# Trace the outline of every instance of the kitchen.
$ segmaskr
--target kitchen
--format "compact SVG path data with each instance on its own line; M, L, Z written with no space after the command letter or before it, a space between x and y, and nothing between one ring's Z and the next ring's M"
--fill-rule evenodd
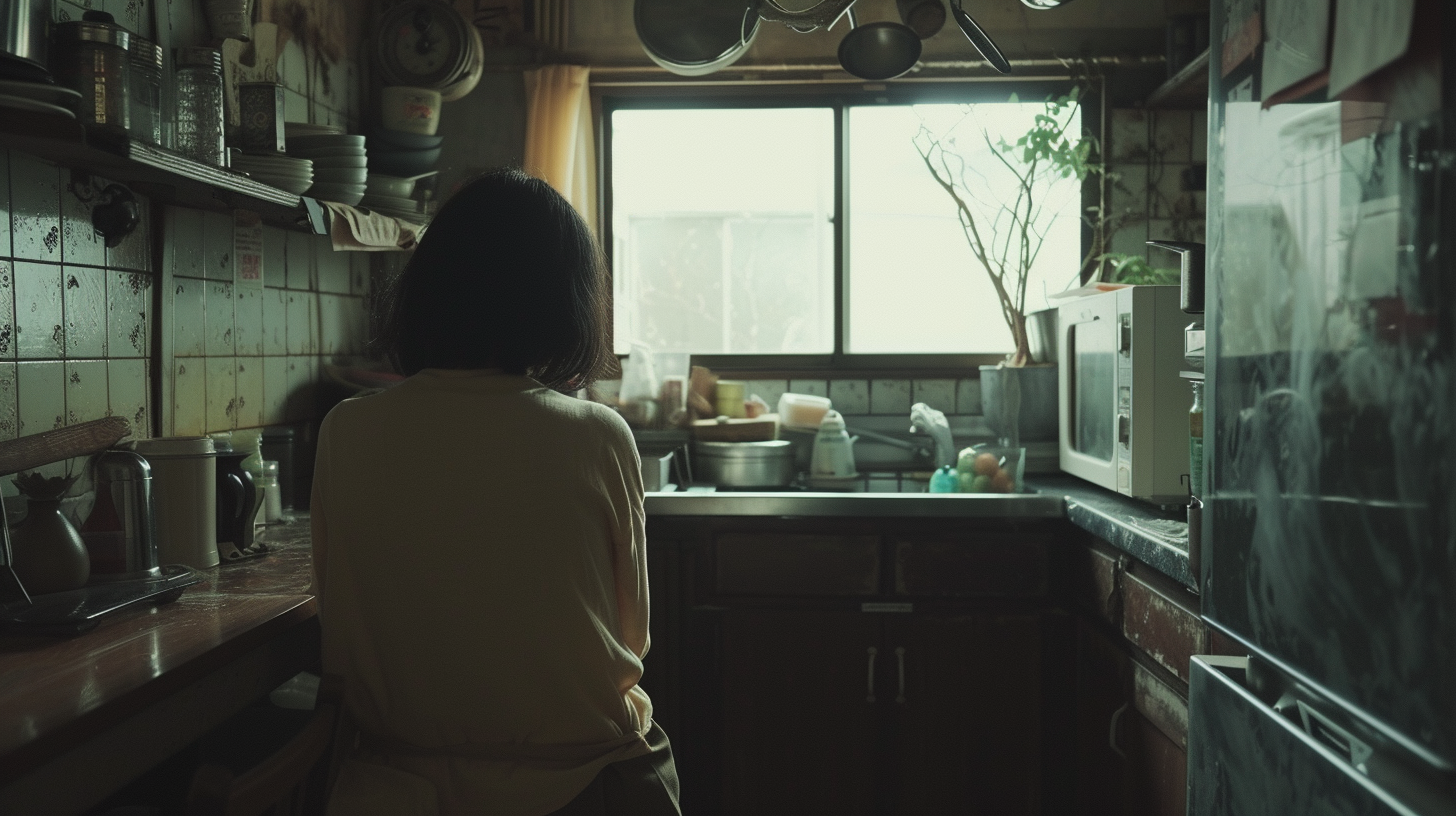
M1353 715L1363 732L1330 710L1372 708L1363 693L1321 682L1322 669L1244 624L1235 598L1209 594L1208 576L1240 575L1213 547L1198 565L1188 545L1157 533L1184 517L1059 474L1057 443L1028 441L1026 482L1041 492L999 497L892 494L929 467L900 445L855 443L860 468L895 475L872 492L841 494L662 494L648 497L654 640L644 680L678 753L686 806L695 811L772 812L755 795L802 812L1258 812L1218 786L1214 745L1198 743L1200 716L1222 735L1231 706L1199 710L1194 684L1237 696L1220 671L1194 665L1191 655L1249 655L1238 637L1272 653L1281 675L1314 682L1318 692L1274 722L1311 721L1369 745L1384 733L1396 749L1376 752L1435 796L1378 795L1396 812L1450 812L1449 724L1411 742L1409 717ZM398 268L404 252L333 252L328 237L295 223L300 207L243 196L230 186L191 183L56 145L57 132L4 110L7 233L0 240L14 341L0 369L0 432L11 438L118 415L153 437L289 425L297 430L296 479L307 480L309 434L328 405L361 387L374 282ZM1120 183L1108 192L1112 207L1132 216L1106 249L1173 266L1148 240L1202 241L1216 176L1204 194L1198 169L1210 163L1206 63L1181 71L1193 81L1169 84L1169 27L1176 15L1209 15L1207 4L1084 0L1041 11L1007 0L966 8L1012 62L1013 74L1001 77L950 20L923 44L922 67L905 78L868 83L839 70L840 30L799 33L767 21L735 63L686 79L649 61L634 27L631 2L616 1L533 6L531 26L476 3L487 65L471 94L441 106L438 194L472 171L529 156L525 69L556 61L591 65L591 100L599 110L637 110L656 95L702 97L782 85L806 94L886 95L959 81L1007 92L1066 76L1058 56L1077 54L1098 65L1106 82L1098 131ZM139 618L105 623L87 639L124 625L155 672L124 669L125 681L80 674L73 689L94 703L50 700L62 713L31 713L36 697L8 696L6 801L83 813L113 803L203 734L308 663L307 577L289 538L274 557L226 567L210 587ZM942 410L959 445L992 440L977 367L997 363L1006 346L974 354L844 354L832 330L830 353L769 357L718 352L693 359L775 406L783 392L830 398L851 427L915 443L905 431L916 402ZM366 3L261 2L256 19L279 26L284 118L366 132L376 112ZM1448 722L1452 562L1428 549L1450 529L1439 524L1402 539L1420 555L1422 584L1414 618L1391 639L1442 644L1402 676L1434 723ZM210 36L201 3L101 3L122 24L161 43L204 44ZM259 608L262 624L224 617L212 623L222 632L184 659L167 653L166 615L203 598L220 609ZM141 223L114 247L92 228L92 210L109 171L136 183ZM1210 246L1210 302L1266 318L1257 296L1300 303L1248 272L1245 290L1219 290L1219 248ZM261 286L238 279L239 230L232 209L261 210ZM1231 447L1209 446L1210 516L1254 487L1227 472ZM1314 789L1367 791L1376 773L1343 769L1300 777L1289 813ZM1426 453L1400 460L1432 471L1428 488L1450 498L1442 435L1429 431ZM758 756L746 713L794 724L778 755ZM796 791L769 772L807 754L822 757L818 785ZM88 786L67 785L79 768L125 746L134 756ZM271 569L272 591L233 597L251 567ZM1417 309L1393 314L1389 297L1380 302L1396 333L1419 333ZM895 3L860 1L859 23L897 19ZM1275 2L1213 4L1240 24ZM30 641L7 648L6 677L28 677L9 660L39 647ZM85 8L55 0L54 20L79 19ZM762 139L763 161L796 147ZM1230 349L1281 348L1229 335ZM1358 613L1379 597L1348 588ZM1212 529L1259 537L1224 517ZM1228 431L1210 399L1212 439ZM1389 463L1389 449L1370 442L1373 461ZM1352 531L1369 521L1341 516Z

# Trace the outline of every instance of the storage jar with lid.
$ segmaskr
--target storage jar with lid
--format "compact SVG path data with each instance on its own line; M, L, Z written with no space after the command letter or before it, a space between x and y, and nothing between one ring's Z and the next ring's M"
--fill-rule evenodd
M76 104L76 115L81 123L123 135L127 132L129 124L129 94L131 33L116 24L111 14L99 11L86 11L82 20L61 22L56 26L52 70L59 83L79 93L82 97Z
M152 478L152 493L154 502L158 558L162 565L183 564L201 570L219 565L216 532L216 453L212 438L203 437L168 437L138 440L135 451L147 460Z
M175 49L174 59L176 107L175 114L175 150L198 161L220 167L226 164L226 151L224 139L224 111L222 61L220 53L215 48L186 47Z
M164 111L162 100L164 53L162 47L149 40L134 36L131 41L130 58L129 131L133 138L155 145L163 145L163 123Z

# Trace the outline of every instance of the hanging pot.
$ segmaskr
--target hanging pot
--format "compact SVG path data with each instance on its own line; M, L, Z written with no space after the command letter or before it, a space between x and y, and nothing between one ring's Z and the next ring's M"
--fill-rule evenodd
M634 26L645 51L656 64L673 73L685 76L699 76L712 73L733 63L749 50L758 30L759 17L756 3L743 0L634 0Z
M849 73L862 79L873 80L885 80L900 76L910 70L920 58L922 47L920 37L905 24L891 22L875 22L855 27L842 39L838 48L838 57L842 67Z

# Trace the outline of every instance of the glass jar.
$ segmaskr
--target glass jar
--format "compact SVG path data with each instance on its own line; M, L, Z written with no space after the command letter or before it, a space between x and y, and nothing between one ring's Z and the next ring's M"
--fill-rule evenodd
M1189 444L1190 466L1189 481L1192 497L1201 498L1204 490L1203 477L1203 445L1204 439L1203 418L1204 408L1203 393L1205 382L1195 379L1191 384L1193 395L1193 403L1189 412Z
M130 50L129 131L133 138L155 145L163 145L163 108L161 99L164 61L163 50L158 44L140 37L133 37Z
M220 167L225 165L223 78L221 55L216 49L187 47L176 49L174 57L175 73L175 150L200 162Z
M269 524L279 523L285 520L279 481L279 462L272 460L264 460L263 467L262 489L266 491L264 498L263 520Z
M57 24L52 69L59 83L79 93L82 97L76 103L77 119L86 125L123 135L128 131L130 62L128 52L131 42L131 33L116 25L111 14L88 10L80 21L68 21Z

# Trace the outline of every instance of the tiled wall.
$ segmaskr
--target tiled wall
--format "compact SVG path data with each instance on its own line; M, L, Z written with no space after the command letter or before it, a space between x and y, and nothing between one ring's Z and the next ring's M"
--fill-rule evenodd
M981 396L979 380L974 378L927 378L919 379L887 372L883 377L810 378L796 379L745 379L747 394L758 394L774 411L781 395L787 392L824 396L831 398L835 410L848 417L867 416L903 416L908 421L911 404L922 402L948 415L981 415ZM719 372L724 379L740 379L730 372Z
M1184 171L1206 162L1207 117L1204 111L1175 110L1113 109L1111 115L1107 152L1109 168L1120 177L1109 193L1109 207L1115 214L1131 216L1131 222L1112 236L1109 252L1144 255L1156 267L1178 267L1178 258L1170 252L1145 246L1148 239L1204 241L1205 192L1187 188Z

